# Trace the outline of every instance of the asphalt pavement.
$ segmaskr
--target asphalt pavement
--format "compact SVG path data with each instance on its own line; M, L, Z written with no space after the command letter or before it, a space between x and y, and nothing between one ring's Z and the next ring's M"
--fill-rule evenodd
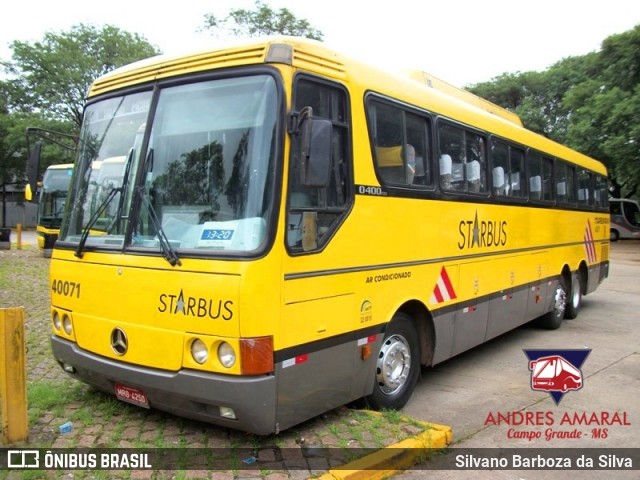
M496 449L484 453L492 454L508 448L551 449L559 455L566 453L563 449L573 449L604 456L605 465L612 455L630 452L616 449L633 449L635 470L505 470L420 470L433 467L427 462L393 478L397 480L414 480L418 478L546 480L557 479L640 479L640 345L638 334L640 301L640 241L619 241L611 244L611 262L610 275L595 292L583 298L583 305L578 317L573 320L565 320L560 328L554 331L542 330L532 325L526 325L430 369L423 369L422 378L403 412L412 418L450 425L453 430L453 448L466 449L449 454L450 458L459 453L472 454L480 449ZM568 391L557 404L548 392L533 390L526 349L574 349L580 351L591 350L582 365L583 387L576 391ZM501 413L503 421L495 421Z

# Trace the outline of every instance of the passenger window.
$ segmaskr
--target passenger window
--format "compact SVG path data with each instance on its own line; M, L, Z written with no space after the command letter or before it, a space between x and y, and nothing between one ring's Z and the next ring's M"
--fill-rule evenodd
M606 177L599 175L595 175L595 183L594 200L596 208L604 209L608 208L608 182Z
M543 167L542 171L543 193L543 200L548 201L554 201L553 174L553 160L547 157L543 157L542 166Z
M575 204L575 168L563 161L559 160L556 163L556 187L557 199L559 203L571 205Z
M510 168L508 160L508 149L507 145L494 139L492 142L491 150L492 156L492 193L496 196L507 196L510 190L510 185L508 180L510 177Z
M521 149L510 145L510 174L509 179L512 186L518 186L522 184L522 180L521 178L524 174L524 151ZM513 188L509 191L509 195L513 197L522 197L526 194L522 188Z
M486 171L487 173L485 141L484 137L459 127L447 124L441 124L438 129L439 151L439 178L441 189L446 190L474 193L487 193Z
M593 189L592 184L592 175L590 171L584 170L580 170L578 173L578 204L582 206L588 206L593 205L594 201Z
M536 201L553 201L554 197L553 174L553 160L547 157L542 156L539 152L531 150L527 155L528 177L529 199Z
M432 185L429 138L430 134L430 125L428 119L419 115L409 112L404 109L378 101L371 101L368 106L369 123L373 148L373 155L376 167L382 185L405 186L427 186Z
M414 149L415 161L415 171L413 181L413 185L429 186L433 186L433 179L431 163L431 145L430 141L431 135L431 125L427 118L410 113L406 113L406 131L407 145Z
M525 194L521 187L522 184L521 177L524 170L524 150L509 145L494 138L491 149L492 155L492 193L497 196L521 197Z

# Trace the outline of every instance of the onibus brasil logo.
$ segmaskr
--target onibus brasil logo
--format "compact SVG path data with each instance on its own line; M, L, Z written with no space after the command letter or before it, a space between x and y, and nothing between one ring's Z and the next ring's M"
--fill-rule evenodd
M529 361L529 369L531 373L531 389L538 391L547 391L558 406L566 392L573 390L580 390L583 386L584 380L581 368L592 349L574 349L572 350L523 350Z

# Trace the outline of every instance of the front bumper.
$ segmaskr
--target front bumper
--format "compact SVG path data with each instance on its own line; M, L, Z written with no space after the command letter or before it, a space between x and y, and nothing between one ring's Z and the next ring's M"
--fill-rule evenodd
M150 407L180 416L261 435L267 435L277 431L276 416L276 378L272 375L245 377L217 374L185 369L174 372L137 366L116 361L84 351L76 344L52 335L51 342L54 357L66 370L71 376L115 396L115 383L119 383L142 390L147 396ZM236 415L236 420L220 416L220 407L231 407ZM74 372L69 372L69 367L73 367Z

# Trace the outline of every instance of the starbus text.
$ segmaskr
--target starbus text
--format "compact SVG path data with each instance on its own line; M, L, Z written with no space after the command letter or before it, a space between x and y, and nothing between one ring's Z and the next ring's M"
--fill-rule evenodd
M185 296L181 290L179 295L171 294L160 294L158 310L161 313L180 314L200 318L208 317L214 320L220 318L224 320L231 320L233 317L233 303L230 299L225 301L221 300L216 301L200 297L195 297Z
M460 239L457 245L460 250L473 248L488 247L505 246L507 242L507 221L479 221L476 213L475 220L460 220L459 227Z

